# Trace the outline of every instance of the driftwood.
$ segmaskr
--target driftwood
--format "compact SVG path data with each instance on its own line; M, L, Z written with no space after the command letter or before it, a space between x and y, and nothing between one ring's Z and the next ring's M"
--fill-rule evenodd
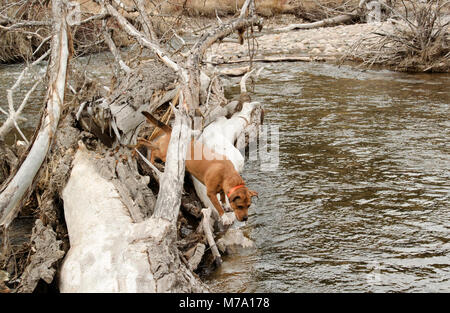
M186 116L179 113L177 109L173 108L176 116L175 125L173 126L165 163L165 170L160 183L160 190L155 207L154 217L169 219L174 225L177 219L181 202L181 196L184 179L185 169L185 161L190 135L190 125Z
M128 65L125 64L120 55L120 53L115 44L107 28L106 27L106 23L105 19L102 23L103 32L103 36L105 40L105 41L114 57L116 66L116 76L118 76L119 71L117 70L121 70L128 74L132 71L131 70Z
M202 227L213 255L216 265L219 266L223 263L222 262L221 256L216 245L213 234L212 229L214 222L215 221L211 219L212 210L214 210L214 208L208 208L202 210L203 217L202 222Z
M119 77L120 82L113 92L97 107L100 107L98 111L106 110L111 117L111 123L115 132L116 138L123 144L135 144L137 135L144 120L144 116L140 113L145 110L151 112L157 109L163 104L173 99L178 92L179 88L175 87L167 92L163 89L174 84L176 76L172 71L158 62L144 62L131 72ZM150 85L153 89L149 90Z
M335 60L335 58L331 56L312 56L314 57L308 56L284 56L280 57L265 57L255 58L251 60L252 62L257 63L267 63L288 62L303 62L320 61ZM210 62L215 65L228 64L234 64L251 62L249 58L244 58L236 60L231 60L216 62Z
M341 15L334 17L311 23L297 24L292 24L288 26L282 28L276 29L276 31L283 32L291 31L297 29L310 29L324 27L333 26L345 23L350 21L354 18L354 14L352 11L352 13Z
M192 270L196 270L202 259L205 252L205 246L203 243L199 243L193 248L193 252L192 254L189 258L189 266L191 269Z
M100 173L97 163L95 153L90 153L81 145L76 155L73 165L72 173L63 193L65 205L65 216L71 242L71 247L61 268L60 281L60 292L193 292L198 292L208 290L186 267L178 258L173 235L173 224L166 218L154 216L137 223L133 218L114 184ZM165 208L174 210L168 204ZM91 187L86 189L86 185Z
M233 77L236 76L241 76L245 74L250 70L249 66L243 66L245 67L230 68L222 69L218 72L222 75L231 76Z

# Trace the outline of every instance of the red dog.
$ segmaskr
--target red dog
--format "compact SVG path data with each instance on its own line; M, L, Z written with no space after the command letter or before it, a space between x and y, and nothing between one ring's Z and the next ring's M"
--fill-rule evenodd
M232 163L225 156L218 154L199 143L192 140L188 149L186 161L186 169L190 173L206 186L207 190L207 194L220 216L224 215L224 211L216 196L220 192L220 201L225 204L225 193L228 199L238 221L246 221L248 218L248 209L251 204L251 198L258 195L258 193L247 188L243 179L235 169ZM165 162L172 129L155 118L149 113L144 111L143 113L149 122L162 129L164 133L151 142L144 139L139 139L138 143L151 149L151 156L150 160L153 164L156 157ZM201 151L201 158L196 160L194 157L194 151Z

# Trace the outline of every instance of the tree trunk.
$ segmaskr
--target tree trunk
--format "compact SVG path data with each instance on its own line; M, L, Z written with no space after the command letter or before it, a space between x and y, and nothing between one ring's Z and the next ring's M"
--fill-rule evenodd
M129 210L124 204L118 191L111 179L103 177L100 172L95 153L88 152L84 146L80 146L73 162L73 168L68 182L63 192L65 218L70 238L71 247L61 268L59 283L61 292L202 292L208 289L181 261L174 240L174 224L165 217L154 216L141 222L135 222ZM157 214L165 216L164 212Z

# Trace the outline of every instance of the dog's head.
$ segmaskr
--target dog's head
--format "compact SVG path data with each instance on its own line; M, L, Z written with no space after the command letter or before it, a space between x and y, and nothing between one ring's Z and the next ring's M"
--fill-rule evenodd
M242 187L232 192L229 196L229 201L232 208L238 221L247 221L248 217L248 210L251 204L252 198L253 196L257 196L259 194L255 191L250 190L246 187Z

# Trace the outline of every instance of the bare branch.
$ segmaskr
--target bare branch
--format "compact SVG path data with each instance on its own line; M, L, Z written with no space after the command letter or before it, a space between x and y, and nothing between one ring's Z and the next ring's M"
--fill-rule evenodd
M157 40L157 37L150 19L145 8L145 5L143 0L134 0L136 6L138 10L143 21L143 27L146 34L149 38L149 39L153 41Z
M24 137L17 124L17 120L22 112L26 105L30 95L36 88L40 81L36 82L32 88L28 91L19 107L17 109L14 107L13 94L15 90L19 87L25 75L29 72L32 67L38 64L44 60L50 53L50 51L48 51L31 64L25 67L20 74L13 86L9 89L7 91L8 111L9 109L8 117L7 119L0 128L0 139L4 139L7 134L11 131L13 127L16 127L21 135L25 140L28 144L28 140Z
M76 22L69 25L71 26L78 26L97 20L103 20L110 15L106 13L101 13L99 14L93 15L85 19L78 22Z
M281 28L277 29L276 31L284 32L289 31L296 29L310 29L331 26L344 23L350 21L351 21L354 16L354 12L351 13L337 16L332 18L328 18L323 20L311 23L296 24L292 24L288 26Z
M115 17L118 22L129 35L133 37L143 46L153 51L168 67L173 69L175 72L179 73L181 78L185 81L188 79L186 71L180 67L177 63L170 59L164 50L155 43L151 41L144 36L119 13L114 7L107 3L106 4L104 0L100 0L101 2L112 16Z
M113 55L118 69L120 69L127 73L131 73L131 70L125 63L122 59L118 50L106 27L106 23L105 19L102 23L103 32L103 36L110 50ZM117 70L116 72L116 77L118 76Z

